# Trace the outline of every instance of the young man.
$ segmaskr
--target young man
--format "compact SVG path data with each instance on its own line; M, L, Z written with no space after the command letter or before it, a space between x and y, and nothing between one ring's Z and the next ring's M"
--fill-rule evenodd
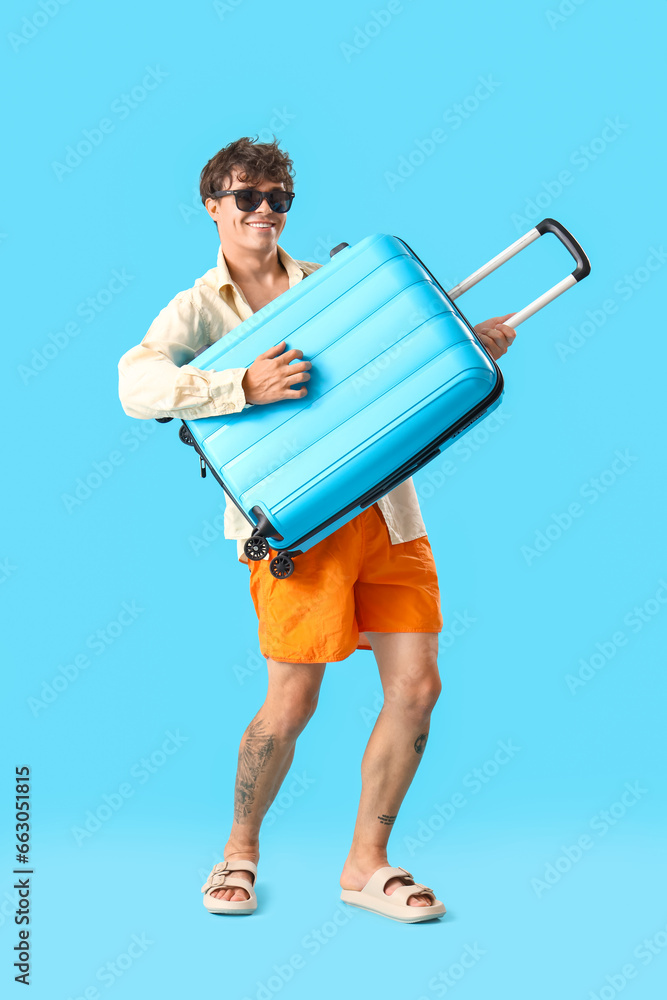
M236 506L227 499L223 534L237 540L237 559L248 564L251 594L258 617L260 648L267 660L268 688L266 700L244 732L239 751L233 822L221 864L216 865L202 889L207 910L243 913L254 911L260 825L291 765L297 738L314 712L326 663L343 660L357 648L374 651L385 699L362 759L362 791L353 839L340 879L341 899L411 923L442 914L445 908L432 891L401 868L388 866L387 844L393 823L421 759L429 732L430 715L442 688L437 665L438 634L443 625L435 564L411 478L298 558L298 573L276 583L269 571L269 558L249 563L242 548L250 527ZM205 373L192 364L196 354L322 265L292 259L278 243L293 196L292 162L275 142L260 144L245 136L222 149L205 165L200 178L201 198L221 238L217 265L175 297L157 316L140 345L129 350L119 362L119 395L126 414L142 419L161 417L196 418L242 411L245 407L307 396L310 362L303 357L308 345L286 351L284 341L259 355L249 367ZM515 331L503 323L510 313L474 327L480 340L495 359L513 342Z

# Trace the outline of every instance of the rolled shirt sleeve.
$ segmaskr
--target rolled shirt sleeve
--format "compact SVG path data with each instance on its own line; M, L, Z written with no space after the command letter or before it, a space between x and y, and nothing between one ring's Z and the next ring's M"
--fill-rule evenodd
M170 417L189 419L240 412L247 404L241 382L248 368L233 368L220 371L203 371L190 363L198 352L209 344L209 329L190 292L178 293L157 316L140 344L127 351L119 361L119 397L126 415L142 419Z

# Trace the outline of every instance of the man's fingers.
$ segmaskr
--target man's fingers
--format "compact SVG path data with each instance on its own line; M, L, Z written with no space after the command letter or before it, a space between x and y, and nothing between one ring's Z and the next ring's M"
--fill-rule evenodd
M492 317L478 324L473 328L477 331L478 329L486 332L486 331L504 323L503 322L516 313L509 313L501 316Z
M286 380L290 385L296 383L304 381L310 380L311 376L309 372L304 370L300 370L292 374L287 375ZM290 366L291 369L294 366Z
M491 356L491 357L495 359L499 356L498 352L498 348L494 340L486 335L482 331L478 332L478 336L483 346Z
M265 358L274 357L276 354L281 352L286 345L286 341L284 341L277 345L274 345L265 351L260 353L257 357L260 358Z
M303 358L303 352L299 349L291 349L280 356L279 361L287 363L297 358Z

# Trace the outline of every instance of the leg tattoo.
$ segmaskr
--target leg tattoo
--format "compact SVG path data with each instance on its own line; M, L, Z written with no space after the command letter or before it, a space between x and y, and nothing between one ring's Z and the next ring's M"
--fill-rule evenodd
M235 794L234 817L237 822L251 813L257 779L263 767L273 754L274 748L274 736L266 732L265 724L261 720L257 720L250 723L243 743L239 752L238 767Z
M398 814L391 815L383 814L377 817L380 821L381 824L386 825L392 826Z
M422 754L427 740L428 734L422 733L417 739L414 744L414 748L417 754Z

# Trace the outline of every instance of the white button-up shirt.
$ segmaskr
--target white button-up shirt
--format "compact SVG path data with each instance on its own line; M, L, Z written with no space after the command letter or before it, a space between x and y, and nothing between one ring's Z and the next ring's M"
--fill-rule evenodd
M119 395L124 411L130 416L142 419L165 417L192 419L240 412L248 405L241 383L248 368L232 368L216 372L201 371L191 362L202 348L215 342L254 313L243 292L231 278L223 252L220 247L216 266L196 280L193 287L177 293L155 318L141 343L127 351L119 361ZM427 534L413 482L410 477L377 501L393 544L399 544ZM237 555L240 561L248 563L242 546L251 533L248 520L225 493L224 538L237 540ZM288 275L290 287L317 269L321 264L294 259L278 244L279 257Z

